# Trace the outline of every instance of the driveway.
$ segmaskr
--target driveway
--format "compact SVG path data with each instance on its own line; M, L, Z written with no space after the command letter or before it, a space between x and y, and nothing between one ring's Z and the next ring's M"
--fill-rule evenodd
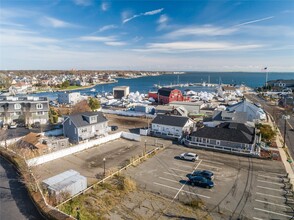
M13 166L0 156L0 173L1 177L0 182L0 213L0 219L19 220L25 219L36 220L42 220L43 218L38 211L32 202L24 185L20 180L18 175Z

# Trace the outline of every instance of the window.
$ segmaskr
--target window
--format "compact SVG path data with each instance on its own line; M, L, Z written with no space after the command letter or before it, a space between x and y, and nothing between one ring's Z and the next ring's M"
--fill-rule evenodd
M21 109L21 105L19 104L15 104L14 106L15 110L17 110Z
M220 145L220 141L217 140L216 143L216 145Z
M41 103L37 103L39 104L36 104L36 108L39 109L43 109L43 105Z
M37 111L37 115L44 115L44 112L42 111L38 112Z

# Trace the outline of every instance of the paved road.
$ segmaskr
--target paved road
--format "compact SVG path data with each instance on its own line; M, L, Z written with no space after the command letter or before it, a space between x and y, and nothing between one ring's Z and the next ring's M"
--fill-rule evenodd
M44 219L39 213L36 208L33 204L31 200L23 183L19 182L19 177L13 166L1 157L0 158L0 177L1 175L0 182L0 219L19 220L26 219L35 220L40 220Z
M282 109L277 106L273 106L268 103L264 100L257 96L252 94L247 94L246 97L247 98L254 102L257 102L261 104L264 110L272 115L282 134L283 136L284 132L285 122L282 118L282 116L284 113ZM294 127L294 115L292 114L287 122L286 127L286 146L287 144L289 150L292 157L293 159L294 157L294 130L292 130Z

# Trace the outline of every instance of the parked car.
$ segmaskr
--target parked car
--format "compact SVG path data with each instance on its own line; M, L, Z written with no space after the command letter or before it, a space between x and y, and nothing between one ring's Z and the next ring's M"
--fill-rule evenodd
M193 186L197 186L205 188L210 188L214 187L214 185L213 181L210 180L204 177L200 176L192 176L188 178L190 179L189 180L188 182Z
M213 172L206 170L196 170L198 171L194 171L193 173L187 175L188 179L190 177L199 176L204 177L209 180L213 180L214 179L214 175Z
M118 126L111 126L111 131L116 131L118 128Z
M17 128L17 123L13 122L11 123L10 123L9 127L10 129L14 129Z
M179 155L180 159L184 160L193 161L193 162L199 159L199 156L197 154L188 152L189 153L182 153L180 156Z

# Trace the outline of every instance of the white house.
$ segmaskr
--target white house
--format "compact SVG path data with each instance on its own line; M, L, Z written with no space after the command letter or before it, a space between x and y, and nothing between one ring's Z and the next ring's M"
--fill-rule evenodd
M158 114L151 123L151 127L150 132L153 135L157 136L161 136L173 138L181 138L183 135L188 134L191 132L191 128L193 128L194 122L190 118L181 116L170 115Z
M63 93L59 93L58 96L58 102L61 104L69 104L73 105L82 100L80 92L73 92L69 93L65 92Z

